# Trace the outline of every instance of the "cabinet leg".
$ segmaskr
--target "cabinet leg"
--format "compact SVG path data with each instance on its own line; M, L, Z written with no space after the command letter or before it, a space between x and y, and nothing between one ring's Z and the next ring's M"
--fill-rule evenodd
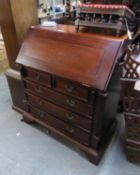
M35 122L33 119L29 119L28 117L24 116L22 116L24 117L20 120L29 124L31 124Z
M95 153L93 154L85 152L85 154L88 160L92 163L96 165L100 164L99 163L99 157L98 153Z

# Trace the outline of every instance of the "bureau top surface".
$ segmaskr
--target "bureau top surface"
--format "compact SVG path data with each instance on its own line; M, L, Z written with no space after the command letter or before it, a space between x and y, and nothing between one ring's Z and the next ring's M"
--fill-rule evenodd
M71 80L78 82L78 83L86 85L102 91L105 91L108 85L111 76L118 58L120 54L124 44L127 39L127 35L118 38L104 35L99 35L85 31L85 29L81 29L81 31L77 32L75 31L75 27L73 26L58 25L55 27L47 27L35 26L30 28L24 41L18 56L16 62L25 66L33 68L42 71L65 78Z

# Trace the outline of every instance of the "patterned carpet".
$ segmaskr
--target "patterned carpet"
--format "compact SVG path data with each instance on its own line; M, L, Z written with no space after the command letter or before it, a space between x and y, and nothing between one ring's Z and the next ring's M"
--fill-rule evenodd
M0 74L6 70L9 66L6 53L5 49L4 44L1 33L0 34Z

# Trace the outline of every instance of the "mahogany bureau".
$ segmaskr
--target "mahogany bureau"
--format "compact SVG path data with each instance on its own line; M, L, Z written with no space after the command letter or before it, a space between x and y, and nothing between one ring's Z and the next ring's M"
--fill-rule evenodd
M120 93L120 86L118 70L116 67L118 60L122 55L124 53L127 41L127 36L125 36L118 38L89 33L82 29L77 33L74 26L57 25L56 27L48 27L35 26L30 28L18 56L16 63L19 66L24 84L24 89L26 96L26 109L23 115L24 120L28 122L34 121L46 127L53 132L77 145L87 156L91 162L98 164L107 146L115 128L115 124L116 110Z

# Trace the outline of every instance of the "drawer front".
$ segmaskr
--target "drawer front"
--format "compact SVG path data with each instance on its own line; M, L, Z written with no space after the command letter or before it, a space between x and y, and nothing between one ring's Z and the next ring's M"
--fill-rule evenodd
M26 87L29 92L34 93L34 94L46 99L52 102L62 106L74 112L85 115L90 118L92 118L92 116L93 110L92 105L85 103L84 103L80 101L69 97L58 93L50 89L42 87L42 86L34 84L35 83L29 82L26 81Z
M88 145L89 145L89 141L90 137L87 133L64 122L54 117L47 113L32 106L30 106L30 111L32 115L40 120L60 131L66 135L70 136L70 137L75 139L83 144Z
M71 124L74 126L76 126L80 128L86 129L86 130L90 131L91 127L91 120L88 119L78 115L58 106L47 101L45 101L38 97L34 96L30 94L28 94L28 96L29 104L35 106L40 109L41 109L54 116Z
M25 69L25 78L26 78L33 81L37 82L44 85L44 86L51 87L51 76L48 74L43 73L35 70L34 69L26 68Z
M128 145L127 150L127 155L128 159L132 162L140 162L140 149L138 149L133 147L129 147Z
M126 113L125 114L125 119L127 134L127 138L132 140L140 142L140 114Z
M55 89L58 91L71 96L77 98L86 102L88 102L89 92L90 91L86 88L82 86L78 85L74 83L71 83L71 82L60 79L55 79Z

